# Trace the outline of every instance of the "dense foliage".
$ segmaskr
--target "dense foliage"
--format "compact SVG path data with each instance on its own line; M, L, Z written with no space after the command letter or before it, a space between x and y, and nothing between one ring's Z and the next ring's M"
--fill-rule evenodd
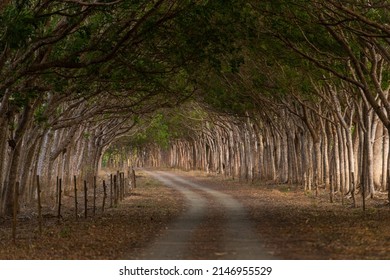
M44 193L49 199L53 194L53 177L58 176L67 178L76 173L90 179L97 171L102 160L107 165L114 154L119 155L126 164L144 163L152 157L154 164L180 163L177 157L192 157L180 161L188 167L225 172L233 176L258 177L304 184L308 188L326 186L333 197L336 191L353 196L359 190L365 197L387 188L389 140L390 117L389 89L390 85L389 6L386 1L343 1L329 0L259 1L255 0L201 1L65 0L7 0L0 4L0 140L0 213L10 213L13 207L13 193L18 185L25 201L34 199L36 191L34 184L35 175L42 176ZM70 182L64 179L65 186L71 187Z

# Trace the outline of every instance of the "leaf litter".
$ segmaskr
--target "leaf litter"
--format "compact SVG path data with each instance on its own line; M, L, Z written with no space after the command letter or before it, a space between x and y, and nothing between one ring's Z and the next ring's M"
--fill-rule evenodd
M45 208L44 217L44 223L42 235L38 232L37 216L33 216L26 220L18 220L16 244L13 244L11 234L11 219L0 219L0 259L38 259L42 260L59 259L121 259L126 255L136 252L138 248L144 247L176 217L182 212L184 207L182 199L172 190L151 179L142 175L137 177L137 188L132 190L131 195L127 196L117 207L109 207L109 199L104 214L99 206L94 217L92 215L92 209L88 209L89 217L85 219L82 212L77 221L74 213L72 197L64 197L63 213L62 218L58 221L53 208Z
M182 176L233 196L246 206L249 216L258 235L268 253L273 255L277 259L390 259L390 210L385 199L379 198L367 200L367 209L364 213L360 207L352 209L350 200L344 199L344 206L339 195L334 203L330 203L328 191L322 188L317 198L314 193L306 192L301 187L260 183L250 183L198 172L178 172ZM72 197L64 198L64 213L62 219L58 222L53 208L46 208L43 233L39 236L36 216L20 214L18 224L16 245L12 244L11 231L11 220L2 218L0 222L0 259L121 259L126 255L132 254L136 255L166 229L170 223L185 210L183 198L174 191L149 178L142 174L137 181L138 187L117 207L109 208L103 213L99 212L93 217L75 219L72 207ZM219 259L222 253L218 241L223 234L223 216L214 209L195 233L194 238L203 244L205 252L214 252L215 259ZM206 258L191 246L189 254L195 259ZM209 242L210 234L214 234L215 243ZM210 228L214 224L214 231Z
M345 198L343 205L340 195L336 196L335 203L329 203L329 190L321 189L317 197L314 192L304 191L302 187L259 182L249 183L251 182L227 179L221 175L213 176L196 172L196 181L231 195L245 205L258 235L268 253L272 255L277 259L292 259L296 260L315 259L353 259L390 259L390 209L385 196L379 194L376 198L367 200L367 210L363 212L360 200L356 208L352 208L352 200ZM194 174L181 172L185 176ZM356 199L361 199L359 194Z

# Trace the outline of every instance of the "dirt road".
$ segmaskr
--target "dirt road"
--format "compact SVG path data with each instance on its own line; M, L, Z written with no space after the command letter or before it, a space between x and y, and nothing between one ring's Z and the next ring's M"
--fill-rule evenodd
M208 186L169 172L154 172L148 171L147 173L163 183L167 186L173 188L184 196L187 205L186 210L175 222L168 226L166 230L146 249L141 252L136 258L141 259L254 259L272 259L272 256L267 254L262 246L261 240L255 235L245 209L240 202L229 195L216 190Z

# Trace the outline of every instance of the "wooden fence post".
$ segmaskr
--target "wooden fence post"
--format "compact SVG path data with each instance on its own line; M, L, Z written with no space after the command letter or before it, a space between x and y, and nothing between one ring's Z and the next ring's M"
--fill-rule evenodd
M125 181L126 180L125 176L125 172L122 172L122 193L123 199L124 199L126 195L126 191L125 186L126 186Z
M58 185L58 215L57 213L58 222L61 218L61 214L62 198L62 178L59 178Z
M85 211L84 215L86 219L88 215L88 213L87 215L88 205L88 193L87 182L88 181L84 180L84 205Z
M14 198L13 205L13 218L12 229L12 233L13 243L16 244L16 235L17 219L19 203L19 182L16 182L14 191L14 195L13 200Z
M77 189L77 182L75 174L74 176L74 195L75 211L75 217L77 221L78 219L78 204Z
M38 220L39 230L40 236L42 233L42 210L41 199L41 195L40 182L39 175L36 176L37 182L37 187L38 205Z
M114 175L110 174L110 207L113 207L113 176Z
M126 189L127 183L126 185L127 180L125 172L123 172L123 189L124 197L126 197L128 192L127 191L127 187Z
M124 173L121 172L120 175L120 194L121 202L124 198Z
M113 176L114 186L114 205L116 206L118 205L118 201L117 190L118 189L117 186L117 175L115 175Z
M136 186L136 176L135 171L136 170L132 169L132 186L135 190Z
M59 185L59 178L60 177L56 176L56 186L55 201L55 206L52 208L55 209L55 208L58 204L58 199L59 195L58 197Z
M118 173L119 177L118 178L118 193L119 201L122 201L122 174L120 173Z
M120 174L119 170L117 170L116 177L116 204L121 201L120 194Z
M93 189L93 215L97 214L96 213L96 176L94 176Z
M105 182L105 180L103 180L103 197L102 208L102 212L104 212L106 199L107 197L107 188Z

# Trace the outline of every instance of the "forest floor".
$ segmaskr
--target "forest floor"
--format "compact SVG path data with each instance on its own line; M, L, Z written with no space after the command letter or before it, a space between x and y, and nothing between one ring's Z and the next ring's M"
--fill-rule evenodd
M95 215L93 215L92 200L91 193L88 198L88 218L84 217L84 201L81 193L79 197L79 216L76 221L74 209L74 196L65 196L63 200L62 213L62 218L58 220L56 207L43 206L43 221L42 234L39 234L36 208L32 206L26 207L21 213L18 220L16 245L12 240L12 219L0 219L0 259L37 259L42 260L55 259L59 260L110 259L120 259L125 255L139 247L143 247L147 244L175 218L179 215L183 208L182 198L169 188L140 174L137 178L137 188L132 190L117 206L110 207L110 194L107 200L104 213L102 213L102 191L98 192L97 206Z
M205 181L209 185L233 196L243 203L249 210L250 217L256 228L258 235L262 240L268 253L279 259L294 259L298 260L309 259L320 259L324 260L335 259L341 260L346 259L390 259L390 210L386 194L378 193L376 198L367 200L366 212L362 210L361 201L357 203L357 208L353 208L351 199L346 199L342 202L340 196L336 196L334 203L330 203L328 190L320 189L318 196L313 192L305 192L302 187L283 185L268 184L257 182L250 184L220 177L209 178L197 174L198 181ZM356 195L357 199L362 200L360 195Z
M343 206L338 196L334 203L330 203L328 193L322 189L317 197L312 192L304 192L302 188L293 186L268 184L256 182L252 184L203 173L175 171L182 178L233 197L245 207L250 221L267 254L276 259L390 259L390 209L384 196L367 201L367 209L364 213L361 208L351 208L351 200L345 199ZM38 231L37 214L33 207L24 207L18 218L16 245L12 241L12 219L0 218L0 259L112 259L135 258L167 230L170 226L189 207L185 203L185 199L175 188L168 188L142 171L137 171L137 187L117 207L109 207L109 199L104 214L101 209L101 197L97 201L96 213L93 217L91 206L88 210L89 218L84 218L81 200L78 220L73 213L73 196L65 196L64 201L62 218L58 221L55 208L45 205L43 231L41 236ZM225 214L215 207L212 211L208 212L205 219L194 233L193 239L204 240L213 235L214 243L204 243L207 248L201 248L207 254L207 258L199 252L199 248L193 248L190 257L194 259L223 258L224 252L218 241L218 235L224 235L220 217Z

